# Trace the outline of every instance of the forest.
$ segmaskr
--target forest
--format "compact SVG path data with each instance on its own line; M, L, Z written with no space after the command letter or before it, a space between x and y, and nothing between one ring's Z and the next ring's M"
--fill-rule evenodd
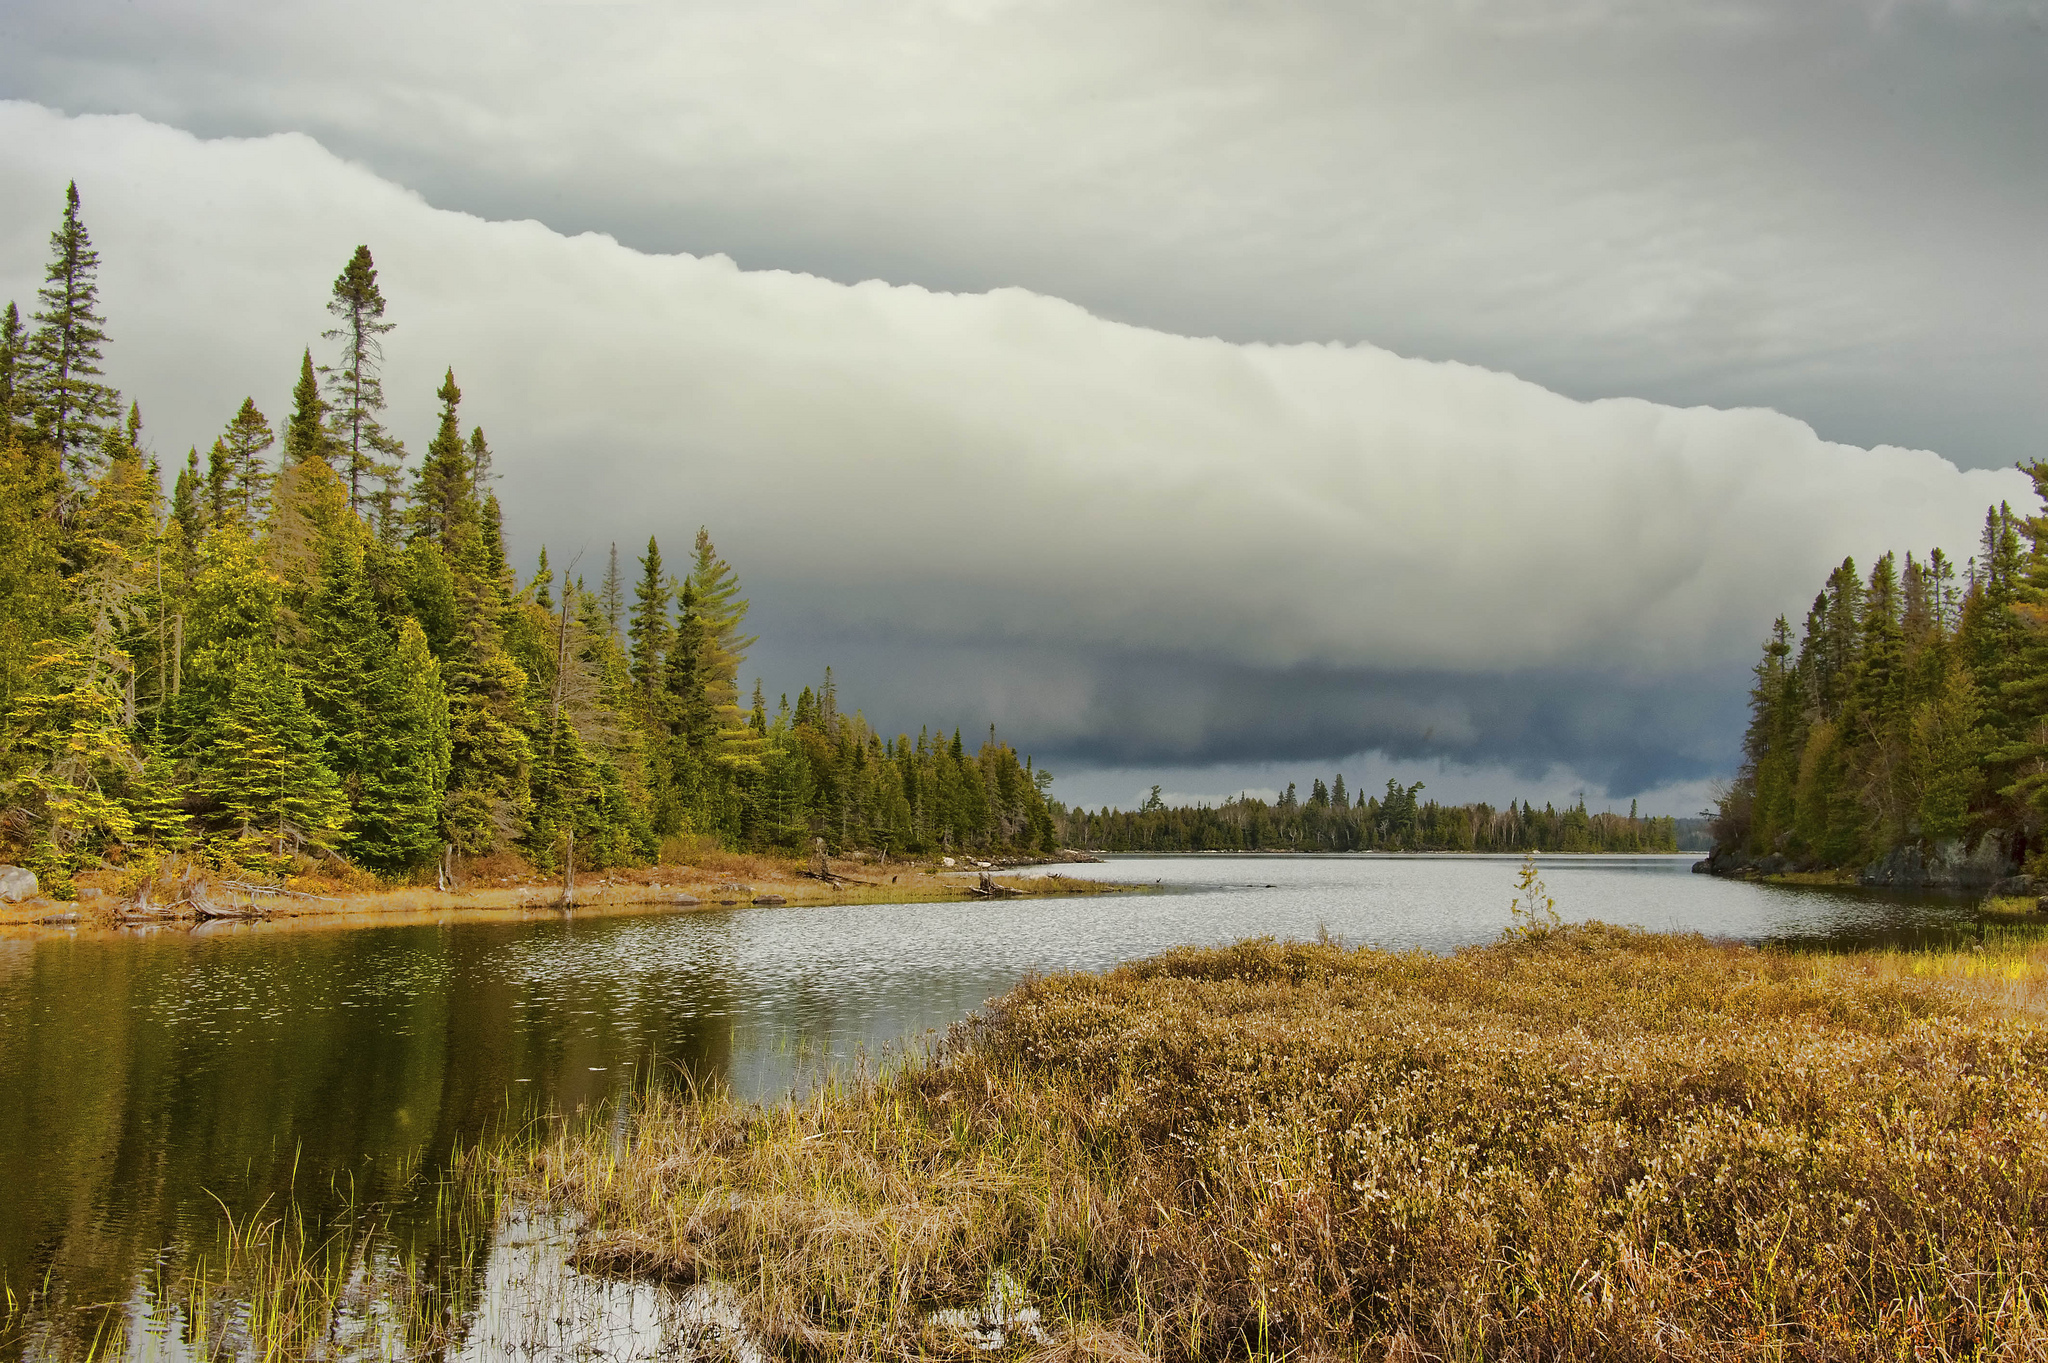
M1512 801L1502 810L1483 803L1456 806L1418 800L1423 784L1389 780L1383 795L1351 797L1340 773L1329 786L1317 777L1304 801L1293 783L1275 803L1242 796L1215 806L1167 807L1157 786L1138 811L1057 810L1062 845L1118 852L1259 851L1670 852L1678 849L1677 821L1667 817L1638 817L1633 801L1629 815L1588 812L1583 801L1562 811Z
M1742 767L1720 802L1715 825L1717 857L1737 862L1777 857L1789 868L1857 868L1880 862L1894 853L1999 840L1998 859L2037 875L2046 870L2039 832L2048 794L2048 516L2020 517L2004 503L1987 510L1978 552L1961 571L1939 548L1919 561L1885 552L1864 575L1850 558L1830 573L1795 638L1786 618L1776 620L1755 667ZM2026 464L2038 492L2048 499L2048 463Z
M326 304L334 323L297 357L291 411L275 425L250 397L231 407L218 439L163 468L149 446L139 408L104 380L110 333L99 303L98 264L72 185L31 315L9 302L0 326L0 856L29 867L60 896L82 870L178 855L261 878L318 870L398 880L433 875L454 859L512 853L545 870L572 852L579 867L642 863L709 841L736 849L865 848L897 852L1052 849L1056 833L1047 774L991 733L970 750L957 731L883 737L840 704L831 673L770 709L759 681L742 694L749 606L737 573L704 530L673 571L653 538L623 565L615 544L595 587L547 562L521 583L505 541L489 439L466 418L452 367L438 389L439 421L416 457L385 423L384 340L394 328L367 245L345 262Z

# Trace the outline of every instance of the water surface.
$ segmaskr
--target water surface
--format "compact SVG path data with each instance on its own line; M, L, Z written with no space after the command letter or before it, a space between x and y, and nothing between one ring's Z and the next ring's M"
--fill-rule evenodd
M298 1204L316 1229L351 1205L384 1204L405 1220L456 1149L495 1122L589 1108L651 1074L725 1078L744 1096L776 1096L863 1052L872 1057L949 1024L1030 973L1098 968L1178 945L1330 933L1353 943L1441 951L1497 937L1514 894L1517 858L1473 856L1195 856L1118 858L1063 873L1158 884L1144 896L823 908L762 907L650 916L279 931L241 927L0 942L0 1286L20 1296L49 1284L36 1309L0 1326L0 1352L17 1353L84 1326L93 1304L145 1300L153 1273L213 1236L222 1214ZM1690 874L1691 857L1543 857L1542 873L1562 915L1731 937L1859 943L1974 930L1969 904L1753 885Z

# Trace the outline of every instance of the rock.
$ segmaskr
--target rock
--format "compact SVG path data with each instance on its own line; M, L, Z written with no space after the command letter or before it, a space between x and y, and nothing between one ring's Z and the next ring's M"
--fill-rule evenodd
M80 921L80 914L75 910L51 914L41 917L36 920L38 924L47 925L55 925L74 924Z
M758 895L752 900L753 904L763 906L778 906L788 904L786 898L778 895Z
M0 902L14 903L37 897L39 887L35 875L27 869L10 865L0 865Z
M2001 879L1989 888L1986 896L1994 898L2020 898L2034 896L2038 891L2033 877L2023 874L2018 874Z
M1912 843L1894 849L1883 858L1865 868L1858 879L1861 885L1904 889L1957 890L1983 891L2015 876L2002 831L1993 830L1984 834L1973 849L1958 839L1939 841L1927 852Z
M686 893L677 893L670 902L679 906L695 906L700 905L702 901L698 898Z
M1696 874L1711 874L1713 869L1710 859L1702 859L1692 864L1691 871Z
M955 866L955 859L951 857L942 857L941 862L944 867L951 868Z

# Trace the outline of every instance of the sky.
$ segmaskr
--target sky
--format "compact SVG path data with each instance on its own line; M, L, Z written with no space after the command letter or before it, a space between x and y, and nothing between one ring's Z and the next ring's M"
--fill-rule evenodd
M674 560L703 523L748 584L770 698L834 668L843 693L886 730L996 728L1057 772L1064 799L1131 806L1150 788L1210 799L1343 771L1354 789L1400 776L1446 798L1569 798L1692 814L1734 765L1748 664L1775 614L1799 617L1833 561L1938 545L1966 554L1988 501L2032 502L2012 462L2041 453L2048 370L2048 0L1818 0L1805 4L1502 0L1272 5L978 0L914 3L254 5L16 0L0 19L0 295L29 302L68 178L103 255L110 379L139 400L161 457L209 442L246 393L277 417L334 275L358 241L372 245L390 301L393 425L417 448L431 432L433 387L450 364L499 453L511 537L595 578L612 541L628 561L656 534Z

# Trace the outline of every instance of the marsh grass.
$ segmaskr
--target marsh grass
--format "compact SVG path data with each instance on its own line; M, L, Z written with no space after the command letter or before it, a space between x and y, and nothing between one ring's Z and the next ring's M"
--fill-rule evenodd
M1106 973L1029 980L906 1065L825 1085L806 1100L764 1109L717 1092L644 1094L631 1129L565 1133L507 1168L516 1188L585 1218L584 1264L608 1272L731 1285L757 1338L785 1355L829 1357L965 1355L970 1348L934 1314L982 1301L992 1282L1015 1282L1040 1310L1053 1356L1105 1358L2020 1358L2048 1353L2042 1226L2048 1210L2048 1048L2036 1023L2043 951L2014 937L1996 950L1836 957L1778 952L1594 926L1530 926L1495 945L1440 957L1266 941L1168 954Z
M51 1313L48 1303L6 1291L0 1336L31 1358L97 1360L143 1357L198 1360L392 1359L444 1357L472 1314L482 1260L504 1207L499 1176L505 1146L501 1141L467 1154L425 1190L432 1202L401 1226L385 1208L344 1206L316 1227L296 1200L238 1215L223 1203L213 1235L162 1261L131 1299Z

